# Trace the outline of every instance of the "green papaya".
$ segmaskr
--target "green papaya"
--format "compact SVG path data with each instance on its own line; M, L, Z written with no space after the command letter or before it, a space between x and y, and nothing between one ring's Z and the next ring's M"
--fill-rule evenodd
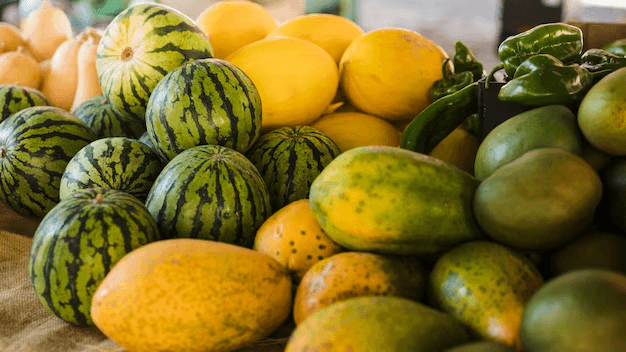
M568 242L589 228L592 223L596 208L602 198L602 184L600 178L593 168L579 156L558 148L538 148L530 151L498 169L478 186L474 199L474 211L477 221L490 238L515 248L529 250L545 250L555 248Z
M369 146L355 148L345 151L328 164L311 185L309 197L310 207L325 233L334 241L343 247L355 251L367 251L392 254L429 255L442 252L463 242L484 237L474 218L472 211L472 199L479 182L471 175L454 166L427 155L388 146Z
M526 352L587 352L610 351L626 351L626 301L626 276L615 271L597 270L577 270L555 277L544 284L529 300L524 311L520 328L520 337Z
M428 284L428 294L431 305L453 316L466 325L473 334L489 340L501 343L515 349L520 347L519 328L525 304L543 283L542 276L534 265L525 257L505 246L491 241L474 241L460 245L445 253L438 259L430 273Z
M480 180L484 180L496 170L517 158L523 154L533 149L544 147L560 148L575 154L579 155L583 152L584 139L578 127L576 117L570 109L562 105L548 105L529 110L514 116L495 127L483 140L479 146L475 159L474 174Z

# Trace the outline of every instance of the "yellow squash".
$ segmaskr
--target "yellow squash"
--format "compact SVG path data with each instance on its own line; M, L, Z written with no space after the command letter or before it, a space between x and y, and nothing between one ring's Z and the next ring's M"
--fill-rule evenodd
M41 81L41 71L38 63L23 47L19 47L16 51L0 54L0 84L15 84L37 89L39 89Z
M96 69L96 55L98 46L98 42L92 37L88 37L86 41L81 44L77 54L77 83L72 105L70 109L72 112L85 101L96 96L102 95L102 91Z
M72 27L68 16L61 8L57 8L52 5L46 0L44 1L41 6L29 14L22 23L22 34L27 43L29 50L37 61L43 61L51 58L58 47L64 42L72 37Z
M26 41L22 37L19 29L16 27L8 23L0 22L0 53L12 51L16 51L18 47L22 46L26 46Z

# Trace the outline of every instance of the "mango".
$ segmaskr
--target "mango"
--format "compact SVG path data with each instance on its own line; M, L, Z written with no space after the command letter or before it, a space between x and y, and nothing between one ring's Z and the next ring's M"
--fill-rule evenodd
M429 299L432 305L451 315L467 326L472 333L485 339L501 343L518 350L520 346L519 328L526 302L543 285L543 280L538 270L527 258L503 245L489 241L475 241L460 245L442 255L435 264L429 276L428 285Z
M311 267L304 276L297 289L294 301L293 315L296 324L300 324L308 316L321 309L330 305L353 297L373 295L383 295L398 296L417 301L422 299L425 288L426 277L424 268L421 263L413 258L399 257L362 252L343 252L320 261Z
M386 296L367 296L348 299L329 306L311 315L295 329L288 341L285 352L302 352L309 351L342 352L388 351L401 352L429 352L440 351L469 341L470 337L465 328L451 316L420 303L400 297Z
M452 165L427 155L388 146L362 146L345 151L328 164L311 185L309 197L310 207L325 233L335 242L348 250L393 254L430 255L441 252L463 242L484 237L474 218L472 210L472 199L479 182L474 177Z
M479 224L492 239L518 249L545 250L555 248L565 244L590 227L596 209L602 197L602 184L600 178L593 168L579 156L558 148L539 148L530 151L498 169L480 184L474 198L474 213Z
M515 352L515 350L508 346L497 342L491 341L481 341L477 342L471 342L466 344L460 345L451 349L446 350L445 352Z
M520 330L521 340L526 352L564 352L626 351L626 303L626 275L606 270L577 270L559 276L550 280L534 294L527 304L523 317Z
M93 322L104 334L129 351L133 352L178 351L232 351L254 342L272 333L288 318L292 303L291 279L286 269L274 259L264 254L246 248L224 243L197 239L171 239L154 242L129 253L119 261L105 278L94 294L91 311Z
M562 105L548 105L529 110L514 116L498 125L483 139L478 148L476 155L474 169L475 176L480 180L484 180L496 170L519 157L523 154L533 149L551 147L563 149L572 153L579 155L583 152L584 139L577 123L576 117L570 109Z

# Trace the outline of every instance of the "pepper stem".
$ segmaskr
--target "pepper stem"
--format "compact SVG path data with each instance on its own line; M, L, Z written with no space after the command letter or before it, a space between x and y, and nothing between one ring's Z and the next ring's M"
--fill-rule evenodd
M446 85L450 84L451 78L451 73L447 68L450 61L451 61L450 58L447 58L443 61L442 66L442 73L443 79L446 84Z
M496 65L490 70L485 79L485 88L488 89L489 85L489 83L493 77L496 72L505 67L503 62L500 62L500 63Z
M3 158L7 156L7 150L5 146L0 146L0 158Z

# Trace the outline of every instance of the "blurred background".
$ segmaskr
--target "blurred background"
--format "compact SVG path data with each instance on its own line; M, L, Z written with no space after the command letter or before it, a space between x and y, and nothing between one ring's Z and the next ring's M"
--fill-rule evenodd
M564 21L612 23L626 23L626 0L476 0L472 1L452 0L443 1L421 0L254 0L262 5L281 22L302 14L319 12L340 14L351 19L367 31L383 27L402 27L416 31L440 45L447 52L452 54L455 41L461 41L471 49L487 68L497 64L497 45L506 38L541 23ZM78 31L88 26L103 27L118 13L128 6L146 0L47 0L56 6L61 7L69 14L74 28ZM44 0L0 0L0 9L3 21L18 24L21 18L40 6ZM159 0L154 1L174 7L194 19L205 9L217 0Z

